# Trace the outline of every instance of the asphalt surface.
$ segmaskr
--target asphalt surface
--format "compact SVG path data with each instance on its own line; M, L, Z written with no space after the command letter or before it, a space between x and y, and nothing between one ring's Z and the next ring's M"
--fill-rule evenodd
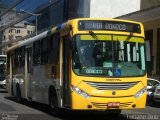
M21 103L19 103L17 102L15 97L11 96L7 93L3 92L0 92L0 120L160 120L160 104L156 106L148 106L144 109L134 110L123 110L121 114L119 116L115 116L109 115L104 112L100 111L96 111L90 112L91 111L86 112L82 111L63 111L62 115L57 117L50 114L48 106L46 105L35 102L29 102L25 100Z

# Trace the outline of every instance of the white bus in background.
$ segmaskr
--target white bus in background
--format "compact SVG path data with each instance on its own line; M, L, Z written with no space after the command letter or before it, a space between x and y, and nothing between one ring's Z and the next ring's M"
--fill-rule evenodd
M0 90L6 90L6 64L7 56L5 55L0 55Z

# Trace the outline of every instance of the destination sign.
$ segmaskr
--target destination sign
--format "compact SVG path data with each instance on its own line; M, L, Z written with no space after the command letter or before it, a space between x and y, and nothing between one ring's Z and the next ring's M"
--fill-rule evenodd
M125 22L117 21L106 21L102 20L104 21L94 20L95 21L91 20L83 20L79 21L78 25L78 29L81 30L102 30L117 31L131 32L136 33L141 33L140 26L139 24Z

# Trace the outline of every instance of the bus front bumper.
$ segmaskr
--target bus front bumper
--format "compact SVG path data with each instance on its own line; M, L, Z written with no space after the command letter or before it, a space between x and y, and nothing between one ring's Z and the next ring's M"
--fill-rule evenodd
M132 109L141 108L145 108L146 102L146 100L147 92L143 94L143 95L138 98L133 97L135 96L123 97L92 97L92 96L89 98L85 98L81 96L74 92L72 92L71 105L71 109L76 110L98 110L115 109ZM113 105L116 104L115 106Z

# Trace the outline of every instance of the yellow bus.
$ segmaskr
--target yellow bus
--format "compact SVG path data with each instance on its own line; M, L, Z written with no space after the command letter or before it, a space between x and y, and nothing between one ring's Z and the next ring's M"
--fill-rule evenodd
M145 108L146 98L146 88L147 80L145 60L144 31L143 25L139 22L116 19L101 19L83 18L81 19L76 19L70 20L38 35L20 42L8 49L7 54L8 61L7 68L8 82L7 88L9 92L16 96L19 101L23 98L47 104L49 105L53 114L58 114L61 109L80 110L98 110L111 111L116 113L120 113L122 109L128 109Z

